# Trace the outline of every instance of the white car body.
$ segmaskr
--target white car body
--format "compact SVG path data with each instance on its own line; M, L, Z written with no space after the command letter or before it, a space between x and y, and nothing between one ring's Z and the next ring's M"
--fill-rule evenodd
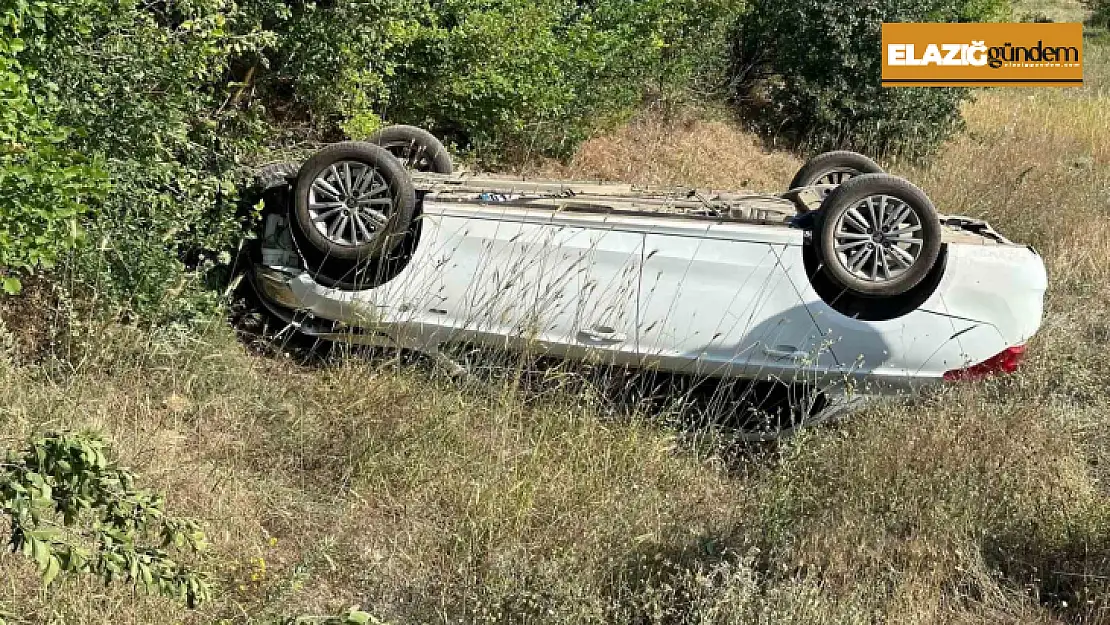
M443 344L460 341L509 349L528 349L568 359L608 362L621 366L718 377L780 380L869 393L888 393L942 380L947 373L981 363L1029 340L1040 326L1047 275L1042 260L1031 248L1011 243L978 222L977 232L947 223L943 275L924 301L892 319L865 321L835 311L815 290L804 257L807 233L790 222L799 210L793 198L751 195L726 197L726 212L738 219L665 213L659 209L695 212L700 200L638 190L622 185L575 185L457 176L436 181L422 200L420 236L407 266L384 284L369 290L334 289L315 280L290 244L282 215L270 215L262 261L253 277L264 298L273 304L341 324L324 338L393 345L435 354Z

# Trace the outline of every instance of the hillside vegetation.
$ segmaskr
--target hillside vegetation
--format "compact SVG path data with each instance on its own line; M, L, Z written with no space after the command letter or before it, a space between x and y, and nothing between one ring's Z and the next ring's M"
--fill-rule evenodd
M356 605L384 623L1110 623L1110 42L1093 35L1087 42L1088 84L1082 89L983 90L961 105L966 126L927 161L893 160L893 171L919 183L944 212L985 217L1009 237L1036 246L1051 274L1045 324L1032 344L1028 365L1018 376L972 385L957 385L913 401L880 403L843 423L814 429L780 446L749 447L730 442L726 431L680 428L668 411L644 411L561 369L527 373L509 365L503 383L457 383L432 370L383 358L345 357L307 364L242 343L224 321L204 313L222 300L222 290L192 290L189 281L203 282L164 250L175 219L186 222L181 188L153 186L133 200L93 178L81 201L110 201L119 209L151 212L144 236L129 239L150 263L113 269L97 265L86 292L65 281L24 280L22 296L0 301L0 448L19 449L35 434L50 430L99 430L145 488L166 493L166 513L199 520L211 546L188 562L210 575L212 598L193 609L173 600L84 576L62 576L45 588L32 558L0 553L0 617L7 623L273 623L339 614ZM756 135L721 107L668 106L641 110L630 122L591 136L565 161L521 164L522 169L590 179L781 189L801 162L796 154L770 149L766 135ZM128 290L150 294L160 313L142 323L123 323L88 311L120 302L109 293L112 280L165 281L170 287ZM53 172L75 167L115 172L139 168L146 156L115 162L49 151ZM133 258L89 226L97 245L74 248L81 262L112 263ZM144 142L125 130L144 127L141 119L127 118L99 129L109 140ZM141 174L177 180L179 161ZM138 154L163 157L177 148L161 142ZM185 206L208 210L207 195L189 195ZM122 321L142 317L131 298ZM191 179L215 196L215 179Z
M1009 0L870 0L846 5L838 0L540 0L324 0L75 0L67 2L0 2L0 96L8 103L0 123L0 288L14 294L28 275L65 273L68 291L83 299L95 299L101 313L158 324L187 324L215 313L212 283L228 282L226 274L257 213L240 192L255 164L298 157L325 142L365 138L386 122L425 126L455 146L457 154L479 165L503 167L546 157L567 158L584 139L622 124L647 103L673 106L724 101L767 138L792 147L850 147L892 153L927 154L960 126L958 107L968 90L884 90L879 86L875 56L881 20L993 20L1009 15ZM810 54L806 38L822 42L821 54Z

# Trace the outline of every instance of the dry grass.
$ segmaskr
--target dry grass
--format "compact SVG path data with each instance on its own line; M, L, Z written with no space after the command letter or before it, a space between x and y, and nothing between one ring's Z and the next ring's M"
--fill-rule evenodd
M167 494L172 511L202 518L215 544L205 563L219 584L216 601L192 612L168 601L75 579L43 591L23 558L0 554L0 614L10 623L259 623L289 615L334 613L354 603L391 622L858 623L1110 623L1109 395L1104 378L1110 367L1110 279L1110 102L1093 87L1081 93L1004 91L985 93L968 108L969 129L928 166L892 168L919 181L944 210L988 217L1006 233L1036 246L1046 257L1052 278L1047 318L1026 371L1008 380L950 389L912 403L877 406L840 427L818 428L776 450L737 450L707 434L690 441L651 415L630 416L584 386L532 398L512 383L461 387L418 368L355 360L319 369L249 355L219 324L199 337L108 328L67 328L87 338L65 366L0 364L0 441L7 447L46 427L94 427L107 433L121 457ZM786 154L765 154L757 142L725 121L656 122L647 118L587 145L563 175L673 183L776 189L788 180L798 160Z
M1020 19L1026 15L1044 15L1056 22L1082 22L1089 12L1083 0L1016 0L1014 4L1013 12L1016 19Z
M687 441L655 420L616 414L603 396L556 392L527 401L514 385L459 387L418 369L354 360L318 370L249 355L219 326L204 338L159 336L109 326L101 340L113 347L83 355L83 367L5 367L0 375L4 446L16 445L30 432L59 427L93 427L109 434L124 463L141 469L148 485L170 493L171 511L202 518L214 547L204 563L220 583L216 601L191 612L171 602L76 579L42 592L30 564L13 555L0 559L8 584L0 585L0 609L9 622L272 622L285 615L335 613L355 603L393 622L686 622L846 623L1051 622L1038 600L1073 618L1105 609L1105 591L1096 575L1110 567L1106 503L1075 441L1077 412L1060 402L1043 370L985 387L960 389L915 404L880 407L840 429L820 428L778 452L741 454L706 437Z
M774 191L787 184L801 164L797 158L785 152L770 152L763 148L758 138L741 130L723 112L709 117L692 115L688 112L665 116L653 111L647 111L631 123L613 132L587 141L566 166L550 162L537 173L541 175L574 179L591 179L628 182L644 185L691 185L715 189L747 189Z

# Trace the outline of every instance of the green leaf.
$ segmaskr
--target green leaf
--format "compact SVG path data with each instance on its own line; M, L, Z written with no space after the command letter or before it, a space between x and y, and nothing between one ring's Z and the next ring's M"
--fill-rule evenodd
M45 571L43 573L43 581L44 585L49 586L58 575L60 573L61 569L60 563L57 557L51 556L48 561Z
M61 530L54 528L40 528L27 533L29 535L39 540L50 541L57 539L61 535Z
M5 294L14 296L19 294L22 290L22 285L19 279L12 277L3 278L2 287Z
M32 546L32 556L41 572L46 571L51 560L51 553L48 544L31 536L27 537Z
M142 565L140 568L140 573L142 581L145 587L149 590L153 589L153 577L150 566Z

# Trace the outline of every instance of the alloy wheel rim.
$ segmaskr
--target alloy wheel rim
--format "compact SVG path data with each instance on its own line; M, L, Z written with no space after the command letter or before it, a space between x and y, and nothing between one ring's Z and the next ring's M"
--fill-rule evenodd
M924 245L921 233L923 228L921 216L912 206L898 198L886 195L873 195L865 198L841 215L834 230L835 251L838 262L852 275L872 283L882 283L897 279L908 271L920 258Z
M411 170L424 172L431 171L433 167L433 162L431 156L428 152L427 147L414 141L399 141L397 142L389 143L382 146L396 158L401 161L405 168Z
M348 246L359 246L371 242L388 223L393 214L395 202L392 187L377 167L358 161L341 161L333 164L316 176L310 188L308 202L309 215L317 231L333 243Z
M836 168L825 173L815 181L814 185L839 185L860 174L857 170L849 168Z

